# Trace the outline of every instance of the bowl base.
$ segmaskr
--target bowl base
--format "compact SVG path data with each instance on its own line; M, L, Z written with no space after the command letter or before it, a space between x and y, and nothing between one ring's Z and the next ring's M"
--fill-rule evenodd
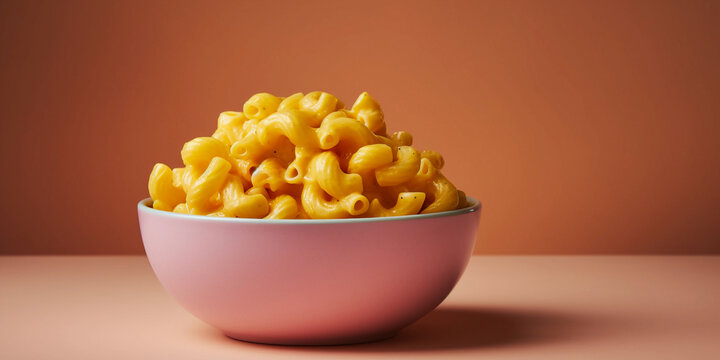
M317 338L313 339L303 338L288 338L256 337L238 334L224 333L227 337L235 340L252 343L268 345L295 346L326 346L351 345L374 342L386 340L395 336L399 331L394 331L390 333L375 334L366 336L337 338Z

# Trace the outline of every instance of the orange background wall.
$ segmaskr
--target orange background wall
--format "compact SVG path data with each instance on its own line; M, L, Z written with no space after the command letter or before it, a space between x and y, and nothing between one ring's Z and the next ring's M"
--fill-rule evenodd
M411 130L419 147L438 150L446 155L446 174L470 194L484 201L478 253L720 253L720 1L416 1L412 2L226 1L1 1L0 10L1 227L0 253L142 253L135 203L146 195L147 176L156 161L179 165L179 151L185 140L212 133L218 112L241 108L245 98L262 90L280 95L323 89L350 103L365 89L382 103L391 130Z

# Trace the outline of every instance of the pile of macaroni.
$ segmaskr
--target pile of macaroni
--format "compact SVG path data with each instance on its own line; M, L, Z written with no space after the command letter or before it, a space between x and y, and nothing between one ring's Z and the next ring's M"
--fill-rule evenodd
M387 135L383 113L378 103L366 93L361 94L349 111L334 95L317 91L306 94L299 93L283 98L264 93L255 94L243 105L243 112L226 111L219 115L217 131L210 137L199 137L185 143L180 154L185 167L172 169L161 163L155 165L149 178L149 190L155 209L190 214L229 217L279 219L310 218L314 219L394 216L445 211L467 206L465 196L439 172L445 160L435 151L418 151L412 147L412 135L403 130Z

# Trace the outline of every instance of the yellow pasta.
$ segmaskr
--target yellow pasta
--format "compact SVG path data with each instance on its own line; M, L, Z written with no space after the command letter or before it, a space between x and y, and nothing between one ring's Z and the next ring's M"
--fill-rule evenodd
M362 173L374 170L378 168L390 165L393 160L392 148L384 144L373 144L364 146L358 149L351 157L348 164L348 171L352 173Z
M444 176L439 173L437 173L428 186L427 194L432 195L433 201L423 209L421 213L431 213L451 210L457 208L459 200L459 195L457 190L454 185L447 180Z
M427 158L421 158L420 162L420 166L415 176L409 183L415 185L427 183L431 181L436 175L437 171L431 160Z
M178 204L172 211L178 213L189 214L189 211L186 203L180 203L182 204Z
M249 119L244 122L243 122L241 130L241 138L255 132L257 125L260 121L256 119Z
M398 146L408 146L412 145L413 139L412 135L408 132L404 131L399 131L394 133L393 132L392 139Z
M329 114L335 111L338 105L338 99L334 96L325 92L316 91L307 94L299 101L299 109L312 113L314 116L308 119L312 119L308 124L311 126L315 127L319 126L322 120Z
M282 100L282 99L267 93L260 93L252 96L243 106L243 113L250 119L254 119L258 120L263 119L277 110Z
M168 204L161 200L154 200L152 206L155 209L166 211L171 211L173 208Z
M328 218L342 218L362 214L368 210L369 206L369 202L366 197L358 193L353 193L341 199L327 198L324 191L314 182L305 183L302 193L302 204L303 208L311 218L325 219Z
M300 147L315 148L319 147L318 139L315 130L308 125L306 119L310 116L303 112L297 111L276 112L258 123L256 131L261 144L268 146L272 146L279 143L281 137L285 137L293 144Z
M221 141L211 137L200 137L185 143L181 151L181 155L183 162L186 166L194 166L202 169L206 168L212 159L216 157L221 157L227 159L229 155L229 151L228 146L221 142Z
M363 92L358 98L352 107L352 112L355 116L355 118L362 122L370 131L380 134L385 127L384 116L382 111L379 105L367 92Z
M421 209L427 194L420 192L402 192L398 194L395 206L388 208L384 208L378 199L373 199L367 212L367 216L372 217L400 216L405 215L417 214Z
M335 111L327 115L323 120L323 121L330 120L338 118L348 118L348 117L352 118L352 113L344 109L340 109L342 110Z
M164 164L155 164L147 183L154 209L184 214L224 217L279 219L314 219L399 216L440 212L472 205L466 196L440 173L445 161L439 153L429 150L419 151L414 148L412 135L405 131L397 131L389 135L381 107L368 93L362 93L349 110L337 97L325 92L315 91L306 94L296 93L284 98L265 93L255 94L243 104L243 112L225 111L218 116L216 131L209 137L199 137L186 142L180 152L184 167L172 169Z
M344 198L352 193L363 193L362 177L357 174L346 174L341 169L337 155L329 151L325 151L314 157L309 168L308 178L316 182L326 192L331 196L338 199Z
M397 160L393 163L377 169L375 170L375 174L378 184L382 186L395 186L407 182L413 178L420 168L420 155L415 149L410 146L399 146L397 153Z
M203 171L196 167L192 166L186 166L183 170L181 174L182 175L181 182L181 186L186 194L198 178L202 175Z
M471 205L464 191L459 190L457 191L458 195L458 208L463 208L467 207Z
M230 150L230 155L236 158L247 160L252 160L257 162L261 162L271 150L271 149L262 144L261 143L255 131L253 131L231 145Z
M234 161L235 168L235 172L241 176L246 182L251 183L252 181L252 175L259 165L257 161L253 160L249 160L237 158L235 158Z
M379 142L375 134L361 123L354 119L350 118L346 118L339 117L324 120L317 131L317 136L321 149L330 149L342 143L344 146L353 151L363 146Z
M295 150L295 158L288 166L285 173L285 181L290 184L299 184L303 183L310 162L318 152L318 150L301 147L297 147Z
M195 214L206 214L212 212L212 209L222 204L216 198L231 168L231 164L226 160L220 157L214 157L203 173L198 179L194 181L187 194L186 200L190 213Z
M242 125L247 119L242 112L229 111L220 113L218 120L218 127L212 137L217 139L230 146L237 141L242 138Z
M251 180L253 187L265 187L273 191L277 191L285 181L285 169L279 159L275 158L268 158L262 162L252 174Z
M268 201L266 197L261 194L243 194L243 186L239 178L233 176L229 176L222 193L223 205L223 215L230 217L257 218L264 217L268 212Z
M261 195L267 199L270 199L270 195L268 193L266 188L264 187L252 187L246 191L247 196L248 195Z
M428 159L437 170L441 169L444 165L444 160L442 156L438 153L434 151L430 150L425 150L421 152L421 157L424 158Z
M151 196L157 204L157 208L161 207L165 210L171 210L179 204L184 202L185 194L182 188L178 183L174 181L174 173L167 165L161 164L156 164L151 172L148 189Z
M270 209L269 213L264 217L267 219L292 219L297 217L299 213L298 208L297 202L293 196L287 195L280 195L270 201L269 205Z
M299 110L300 106L300 102L304 97L304 93L296 93L289 96L282 100L282 101L279 105L277 110L278 112L292 110Z

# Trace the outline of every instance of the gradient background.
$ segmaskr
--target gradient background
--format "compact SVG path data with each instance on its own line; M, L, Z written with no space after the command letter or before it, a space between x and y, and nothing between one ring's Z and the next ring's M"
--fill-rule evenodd
M147 193L147 177L155 161L180 166L179 150L187 139L212 133L221 110L241 109L246 98L260 90L282 95L323 89L350 103L365 89L381 102L391 131L403 129L414 133L417 147L434 149L446 155L446 176L485 205L476 253L581 254L720 253L720 1L415 1L411 2L247 1L4 1L0 1L1 236L0 254L68 254L143 253L135 206Z

